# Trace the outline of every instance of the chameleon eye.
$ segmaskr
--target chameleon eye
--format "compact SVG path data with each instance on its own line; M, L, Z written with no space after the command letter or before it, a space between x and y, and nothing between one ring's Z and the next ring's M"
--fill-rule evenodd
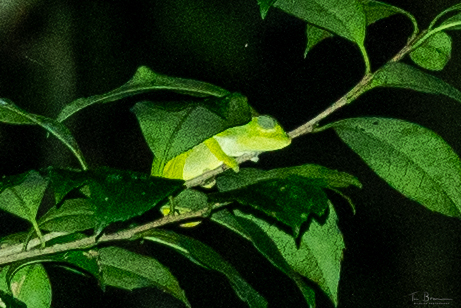
M258 120L258 125L262 128L266 130L274 129L276 126L276 120L269 116L259 116L257 122Z

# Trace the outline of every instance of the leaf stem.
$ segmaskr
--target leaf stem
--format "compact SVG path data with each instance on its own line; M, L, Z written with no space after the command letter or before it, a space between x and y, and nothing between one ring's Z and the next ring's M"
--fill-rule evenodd
M412 35L409 40L411 40L415 38L418 34L419 30L418 25L416 20L413 16L413 15L410 14L406 15L410 18L413 24L414 28Z
M363 56L365 64L365 75L366 75L370 74L371 70L371 67L369 58L366 50L363 44L361 45L359 45L360 50Z
M41 244L41 248L45 248L45 240L41 231L38 225L36 220L34 219L32 219L31 222L35 231L39 239Z
M80 155L80 152L75 149L59 138L57 139L59 139L67 146L78 160L81 166L84 171L88 170L88 167L83 157L83 156Z

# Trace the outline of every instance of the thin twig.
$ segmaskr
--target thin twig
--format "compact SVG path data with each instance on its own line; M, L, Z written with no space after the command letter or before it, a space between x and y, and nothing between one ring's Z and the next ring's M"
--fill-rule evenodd
M88 249L96 246L102 243L126 240L134 240L139 238L144 233L155 228L177 222L195 218L202 218L210 212L210 208L207 207L199 210L179 215L169 215L149 223L113 233L114 234L104 234L101 236L94 235L85 238L70 242L61 244L56 244L52 246L43 248L44 249L36 248L25 251L19 251L15 248L9 247L7 251L0 250L0 265L2 265L33 258L73 250L79 250ZM213 206L213 210L227 205L228 203L221 203ZM55 234L50 238L55 238Z

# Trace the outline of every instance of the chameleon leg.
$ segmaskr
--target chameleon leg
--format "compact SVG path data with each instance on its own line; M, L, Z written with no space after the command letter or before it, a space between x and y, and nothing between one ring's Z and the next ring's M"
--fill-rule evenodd
M213 138L210 138L206 140L205 139L204 143L209 149L212 153L217 158L229 167L233 169L236 172L240 171L239 170L239 166L237 162L234 158L227 155L222 149L218 142Z

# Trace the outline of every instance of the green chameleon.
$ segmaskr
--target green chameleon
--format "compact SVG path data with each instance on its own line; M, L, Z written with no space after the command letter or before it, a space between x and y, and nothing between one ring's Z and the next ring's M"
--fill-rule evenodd
M284 148L291 143L291 139L275 119L266 115L253 117L251 121L245 125L230 128L204 141L188 151L181 154L168 161L164 167L161 176L167 178L188 180L196 177L207 171L212 170L224 164L232 168L235 172L239 172L239 167L234 157L236 157L246 154L259 154L262 152L272 151ZM165 205L161 210L165 216L170 212L170 205ZM214 185L214 182L204 186L209 188ZM252 160L256 162L259 160L256 155ZM182 209L184 213L189 209ZM181 212L181 207L176 209Z

